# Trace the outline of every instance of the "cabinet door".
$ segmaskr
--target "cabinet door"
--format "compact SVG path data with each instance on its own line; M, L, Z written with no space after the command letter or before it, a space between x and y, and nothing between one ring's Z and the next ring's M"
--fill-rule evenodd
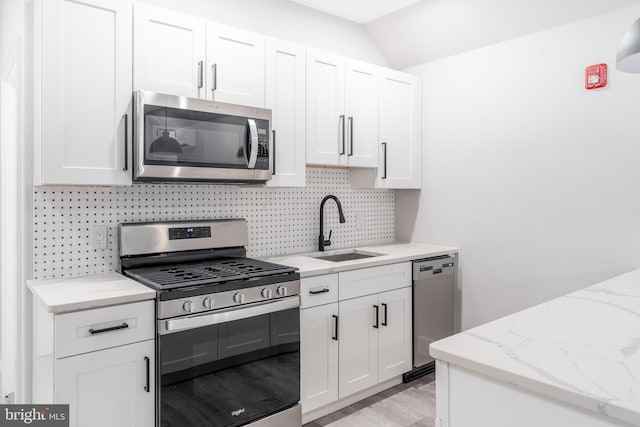
M215 23L207 22L207 99L223 102L264 108L265 104L265 39L262 35Z
M197 17L186 15L136 2L134 16L134 52L135 56L134 67L134 89L195 98L204 97L204 88L205 32L205 21Z
M374 385L378 382L378 332L380 325L378 294L339 302L339 325L338 329L339 335L339 397L342 398ZM378 315L376 320L376 306L378 306Z
M137 343L56 360L55 365L56 378L54 398L56 403L70 403L70 427L90 426L95 427L152 427L154 423L155 407L155 391L154 340L149 340ZM148 382L149 388L145 390Z
M408 287L379 294L380 312L380 323L378 347L379 368L378 373L378 381L382 382L405 373L412 369L412 288Z
M376 66L347 59L345 70L345 108L347 120L346 140L348 163L349 167L369 167L374 168L378 166L378 136L379 72Z
M305 84L305 48L299 45L268 38L266 45L266 108L272 109L272 120L274 160L272 180L267 182L267 186L284 187L304 187L305 183Z
M36 185L55 184L84 185L131 185L131 172L123 170L128 167L126 142L130 134L131 118L129 114L132 89L131 71L132 63L132 4L130 0L46 0L36 5L36 32L41 31L35 42L35 152L36 160L34 181Z
M300 311L301 372L301 395L302 411L307 412L328 404L338 399L338 343L335 329L338 315L338 303L325 305L306 309Z
M346 119L344 109L344 58L335 55L307 49L307 111L307 163L322 165L346 165Z
M389 70L384 70L381 80L380 93L380 157L378 170L379 188L420 188L419 157L421 152L419 144L419 79L415 76Z

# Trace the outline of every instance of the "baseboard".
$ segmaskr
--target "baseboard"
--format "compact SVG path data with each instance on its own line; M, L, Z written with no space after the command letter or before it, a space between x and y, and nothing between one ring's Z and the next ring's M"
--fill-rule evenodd
M361 400L365 399L378 393L402 383L402 376L398 376L379 384L338 400L329 404L307 412L303 412L302 417L302 423L305 424L346 407Z

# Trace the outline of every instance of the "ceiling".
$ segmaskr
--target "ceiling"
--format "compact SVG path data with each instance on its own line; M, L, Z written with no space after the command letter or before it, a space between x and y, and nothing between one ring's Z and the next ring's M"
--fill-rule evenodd
M403 69L485 46L602 14L640 4L640 0L433 0L422 0L365 24L367 32L392 68ZM637 12L630 11L629 26L637 17ZM346 3L360 3L361 0L342 0Z
M336 16L362 24L367 23L418 2L421 0L290 0L296 3Z

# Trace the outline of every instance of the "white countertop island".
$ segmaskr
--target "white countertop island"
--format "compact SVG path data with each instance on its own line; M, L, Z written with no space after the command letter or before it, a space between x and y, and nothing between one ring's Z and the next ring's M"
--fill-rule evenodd
M640 425L640 268L606 281L433 343L429 353L437 359L438 421L442 427L493 426L538 426L587 427Z

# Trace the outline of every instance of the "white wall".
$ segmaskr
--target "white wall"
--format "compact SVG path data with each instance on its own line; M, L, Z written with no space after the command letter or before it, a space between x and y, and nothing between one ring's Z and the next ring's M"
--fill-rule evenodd
M31 272L30 253L31 247L31 221L27 220L31 215L30 203L31 197L31 149L29 143L31 130L30 123L32 91L25 82L31 79L30 71L31 51L29 47L30 39L26 25L29 20L31 3L20 0L0 0L0 89L1 104L3 108L12 109L9 113L0 111L4 128L0 130L2 137L0 153L4 165L0 170L0 212L3 232L0 265L4 301L0 307L5 323L2 331L3 357L10 353L14 361L3 360L6 375L3 379L3 393L15 391L17 403L28 401L30 392L30 366L28 358L30 351L30 312L24 309L31 301L29 293L24 285ZM14 92L9 99L6 95L8 91ZM11 121L7 127L7 120Z
M396 68L405 68L528 34L638 4L639 0L474 0L423 0L418 3L366 24L366 28L385 56L390 66Z
M260 33L343 55L381 65L386 65L386 60L363 26L286 0L144 0L144 2L185 13L202 17L214 21L236 26Z
M615 53L623 33L640 14L640 7L636 6L433 62L408 70L423 76L423 189L420 193L397 191L397 237L459 247L461 251L462 327L466 329L640 266L640 76L615 71ZM610 64L610 86L600 91L586 91L583 84L585 66L603 62Z

